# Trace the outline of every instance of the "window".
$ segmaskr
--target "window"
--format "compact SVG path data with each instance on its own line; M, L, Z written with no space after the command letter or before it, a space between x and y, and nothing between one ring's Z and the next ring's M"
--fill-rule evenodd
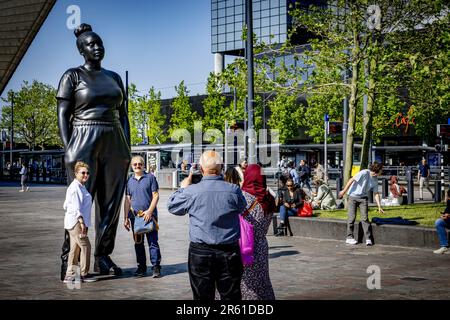
M286 15L280 15L280 24L286 24Z
M222 52L220 51L225 51L225 44L224 43L220 43L218 46L218 50L216 51Z
M226 31L227 33L232 32L234 32L234 24L227 24L226 27Z
M212 43L215 44L218 42L218 38L217 35L213 35L212 38Z
M261 5L261 9L264 10L269 9L269 1L267 0L263 0L265 1L262 1Z
M217 52L218 51L218 47L217 44L213 44L212 47L212 52Z
M218 42L225 42L225 34L219 34L218 38Z
M270 24L273 25L278 25L280 20L279 17L280 16L274 16L270 17Z
M225 27L225 25L220 25L218 28L218 33L221 34L226 32Z
M231 8L227 8L226 11L226 15L229 16L235 15L234 14L234 7L229 7Z
M235 31L241 31L243 28L243 23L241 22L237 22L239 23L235 23Z
M243 48L243 41L236 41L234 42L235 46L235 49L238 49Z
M279 26L277 25L275 26L271 26L270 30L270 34L275 35L279 34L280 32Z
M217 2L213 2L211 8L213 9L211 10L216 10L218 7Z
M268 27L270 24L270 19L268 18L264 18L262 19L261 20L261 27Z
M225 18L219 18L218 20L218 24L221 25L225 24Z
M252 6L253 12L258 11L261 9L261 3L259 2L253 2Z
M215 26L211 28L211 34L214 35L218 33L218 28Z
M259 19L255 20L253 23L253 27L255 28L259 28L261 25L261 20Z
M216 19L218 16L218 11L216 10L212 10L211 13L211 17L212 19Z
M234 23L234 16L227 16L226 18L226 22L227 24L232 23Z
M255 19L259 19L261 16L261 12L259 11L255 12L253 12L253 17L254 21Z
M279 15L279 9L278 7L276 8L271 8L270 11L270 15L273 16Z
M222 1L218 3L218 8L221 9L225 8L225 1Z
M261 13L261 17L266 18L264 17L269 17L270 15L270 10L263 10Z
M245 11L243 11L243 6L241 5L239 6L235 6L235 13L236 15L241 14Z
M270 7L275 8L273 7L278 7L279 5L279 0L270 0Z
M270 33L270 29L269 27L265 27L261 29L261 32L262 36L268 36Z
M218 20L216 19L212 19L212 26L217 26L218 22Z
M219 10L218 13L218 17L220 18L225 17L225 10Z

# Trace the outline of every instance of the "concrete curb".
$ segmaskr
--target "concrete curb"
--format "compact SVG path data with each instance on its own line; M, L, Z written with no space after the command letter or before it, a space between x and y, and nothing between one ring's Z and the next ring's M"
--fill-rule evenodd
M372 222L373 243L378 244L411 247L438 249L440 246L437 233L434 228L413 226L393 225L377 225ZM346 237L346 227L347 223L345 220L331 219L293 217L289 217L290 226L294 235L298 236L314 238L340 240L345 241ZM365 243L363 231L361 224L357 221L355 224L354 234L359 243ZM273 220L277 219L277 226L279 218L278 216Z

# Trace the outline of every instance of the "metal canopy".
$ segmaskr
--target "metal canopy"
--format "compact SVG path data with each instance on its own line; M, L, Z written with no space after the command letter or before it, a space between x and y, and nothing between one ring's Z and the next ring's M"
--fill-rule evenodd
M8 82L11 78L16 69L48 15L57 0L0 0L0 95L2 94Z

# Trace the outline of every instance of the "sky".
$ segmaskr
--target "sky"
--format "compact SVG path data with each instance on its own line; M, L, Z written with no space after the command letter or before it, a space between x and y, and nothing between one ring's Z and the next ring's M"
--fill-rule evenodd
M19 90L24 80L31 82L35 80L49 84L56 88L63 73L69 68L78 66L85 63L76 46L76 38L67 25L73 22L73 11L67 12L68 6L75 5L79 7L81 23L88 23L103 40L106 53L101 67L120 73L125 84L125 70L129 72L129 83L135 83L139 92L146 93L152 86L161 92L163 99L175 96L174 86L184 80L191 95L201 94L205 92L207 76L214 70L214 56L211 52L210 23L210 0L79 0L58 0L31 45L1 96L5 99L9 90Z

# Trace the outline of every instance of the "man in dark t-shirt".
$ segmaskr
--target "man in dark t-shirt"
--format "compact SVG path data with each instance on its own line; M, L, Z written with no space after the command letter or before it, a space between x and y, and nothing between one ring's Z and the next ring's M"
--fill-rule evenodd
M154 278L160 277L160 270L161 255L158 240L158 230L157 228L150 232L145 234L139 235L134 234L134 222L135 216L138 212L142 212L147 223L151 219L157 220L157 205L159 198L159 189L157 181L153 174L144 172L144 159L140 156L134 156L131 161L132 168L135 174L130 177L127 184L125 201L124 206L124 225L127 230L132 229L135 241L135 250L138 267L135 273L136 276L145 276L147 269L144 239L146 235L149 249L150 260L152 264L153 274Z

